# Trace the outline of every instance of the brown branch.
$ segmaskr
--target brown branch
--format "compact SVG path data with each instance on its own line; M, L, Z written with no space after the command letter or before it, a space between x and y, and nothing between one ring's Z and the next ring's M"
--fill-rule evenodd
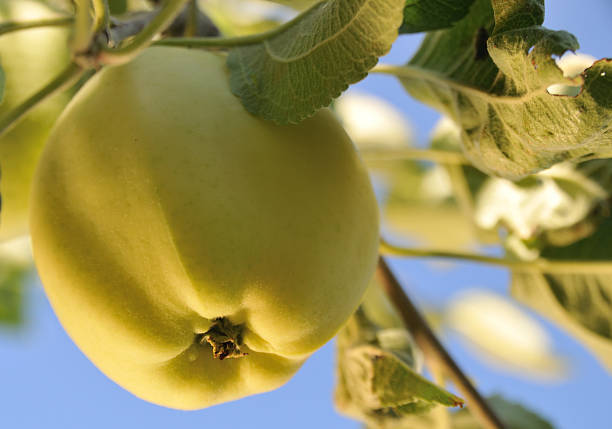
M494 413L485 400L475 388L436 337L426 321L406 294L398 281L388 266L383 257L380 257L377 271L377 275L380 280L386 293L400 315L404 323L413 336L416 343L422 350L427 361L433 362L442 369L445 374L456 386L466 400L475 417L485 429L504 429L504 425Z
M220 34L218 29L210 18L196 6L194 11L190 9L191 4L188 4L167 29L162 34L169 37L178 37L184 35L188 27L191 27L192 37L214 37ZM113 18L111 27L107 31L106 37L113 46L118 46L122 40L135 35L144 29L158 13L158 9L151 11L142 11L134 12L119 20Z

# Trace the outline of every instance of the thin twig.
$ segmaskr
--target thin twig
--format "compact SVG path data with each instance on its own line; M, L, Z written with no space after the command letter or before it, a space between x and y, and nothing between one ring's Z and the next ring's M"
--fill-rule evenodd
M100 65L115 65L128 62L139 54L140 52L151 44L154 37L167 28L180 13L185 5L187 0L167 0L159 11L141 31L137 34L124 46L113 48L103 47L97 55L96 62Z
M368 163L407 160L419 160L436 162L441 164L460 165L465 164L470 166L470 162L466 159L464 155L459 152L455 152L443 150L431 149L409 148L403 148L391 150L375 150L377 149L363 150L360 152L365 162Z
M474 387L437 338L425 320L408 297L382 257L379 260L377 274L390 300L394 305L417 344L422 349L427 362L433 362L441 368L449 379L453 382L466 400L469 408L482 426L487 429L501 429L505 427L489 406L487 402Z
M608 261L578 260L553 260L540 258L532 261L513 260L504 258L494 257L471 253L434 250L430 249L412 248L397 246L389 243L381 238L380 253L384 255L393 256L452 259L505 267L518 272L534 271L546 273L566 274L573 273L596 274L610 274L612 271L612 263Z
M22 117L51 95L67 87L78 79L84 72L81 67L74 63L70 63L65 69L46 85L23 102L0 117L0 136L9 131L18 121Z
M313 10L322 6L319 2L315 2L311 7L305 10L292 19L270 30L264 32L242 36L230 37L214 37L192 38L168 38L154 42L154 45L167 46L176 46L192 48L221 48L228 47L247 46L264 42L284 32L302 20L304 16L311 14Z

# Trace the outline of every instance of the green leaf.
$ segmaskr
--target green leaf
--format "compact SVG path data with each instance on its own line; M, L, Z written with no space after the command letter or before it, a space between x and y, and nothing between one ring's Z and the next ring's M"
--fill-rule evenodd
M553 429L553 426L547 421L518 403L511 402L498 395L487 398L487 400L493 409L505 425L507 429ZM452 429L480 429L481 427L467 409L459 411L452 416Z
M400 28L400 34L413 33L443 29L449 27L466 16L475 0L455 0L450 2L442 0L406 0L406 4L404 8L404 19Z
M404 416L425 412L438 404L449 407L463 405L463 400L431 382L419 374L420 362L419 354L409 334L403 327L393 308L375 280L370 286L361 307L349 320L337 337L338 355L338 383L335 395L336 406L343 413L378 427L389 422L398 421Z
M591 234L592 228L586 228L585 220L596 222L596 218L592 216L595 211L601 211L600 207L606 206L610 193L595 180L586 175L586 168L581 169L570 163L564 163L517 182L499 178L489 178L478 193L476 201L476 223L487 230L501 225L507 230L510 236L533 242L539 239L538 245L546 245L547 242L563 246ZM582 228L573 228L579 224ZM599 174L596 169L593 174Z
M543 19L543 1L477 0L468 15L451 29L428 34L419 50L405 67L381 67L379 71L397 75L410 94L453 118L461 126L464 151L478 168L513 180L538 171L561 161L600 158L610 155L612 148L612 60L607 59L599 61L581 75L574 77L565 76L553 59L579 47L573 35L563 31L551 31L540 26ZM553 95L547 89L553 85L582 86L583 90L576 97Z
M404 0L330 0L314 6L289 23L281 27L261 43L231 49L227 62L230 72L230 85L233 93L239 97L247 110L256 115L280 124L297 123L313 114L317 109L327 106L351 84L363 79L369 70L376 65L379 57L387 53L398 34Z
M482 429L482 427L470 412L469 407L458 411L449 413L446 409L439 406L426 412L415 414L406 415L391 421L387 420L382 424L370 426L373 428L382 429L429 429L442 427L450 429ZM487 398L487 401L496 414L504 424L506 429L554 429L550 423L530 410L517 403L511 402L498 395L494 395ZM448 414L447 416L440 416L440 412ZM440 424L440 421L449 423ZM444 420L439 417L446 417Z
M594 234L569 246L563 247L547 247L542 252L542 256L550 260L599 261L607 263L592 273L571 272L565 273L513 272L511 292L514 297L540 313L563 328L585 346L612 372L612 256L609 245L612 238L612 219L609 218L602 223Z

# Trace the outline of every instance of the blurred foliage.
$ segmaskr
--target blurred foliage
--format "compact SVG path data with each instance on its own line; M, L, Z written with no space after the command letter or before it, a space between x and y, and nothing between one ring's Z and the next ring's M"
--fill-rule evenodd
M23 315L23 304L24 286L28 276L29 270L22 267L14 266L4 263L0 263L0 324L12 325L13 326L21 324L24 320Z
M540 323L507 298L483 289L469 289L453 297L443 313L445 330L458 333L469 348L487 363L498 369L535 380L557 380L567 376L567 363L553 347L553 340Z
M24 322L24 292L28 282L34 270L31 252L29 237L25 236L5 242L0 244L0 325L18 326Z
M455 429L481 429L482 427L473 416L470 412L468 407L455 412L449 412L439 407L426 413L416 414L406 416L402 419L393 421L388 421L380 425L367 425L368 429L430 429L434 428ZM506 400L501 395L496 395L486 398L491 407L505 425L506 429L555 429L549 422L520 404Z
M612 239L612 218L607 218L599 227L594 234L569 246L561 247L547 247L543 249L542 256L555 261L597 261L603 263L591 273L566 271L562 273L545 273L534 270L529 272L514 272L512 278L512 295L563 328L585 346L612 372L612 257L609 244Z
M402 326L401 322L376 281L372 281L361 306L337 336L337 366L338 380L335 395L336 408L342 413L377 427L384 427L387 423L400 421L406 416L427 411L438 404L448 407L463 405L463 400L424 378L420 373L422 367L420 353L414 344L410 335Z

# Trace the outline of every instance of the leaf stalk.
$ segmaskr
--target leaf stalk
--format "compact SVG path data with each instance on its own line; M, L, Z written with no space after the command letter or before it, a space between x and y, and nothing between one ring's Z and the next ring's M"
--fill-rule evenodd
M77 63L70 63L63 71L58 74L55 78L42 88L13 109L0 116L0 137L9 131L20 119L48 97L61 90L69 86L81 77L84 71Z
M392 256L451 259L499 266L507 268L517 272L536 271L545 273L566 274L580 273L589 274L605 274L609 275L612 271L612 265L609 261L577 260L552 260L540 258L532 261L525 261L502 258L464 252L442 251L429 249L411 248L393 245L382 238L379 250L382 255Z

